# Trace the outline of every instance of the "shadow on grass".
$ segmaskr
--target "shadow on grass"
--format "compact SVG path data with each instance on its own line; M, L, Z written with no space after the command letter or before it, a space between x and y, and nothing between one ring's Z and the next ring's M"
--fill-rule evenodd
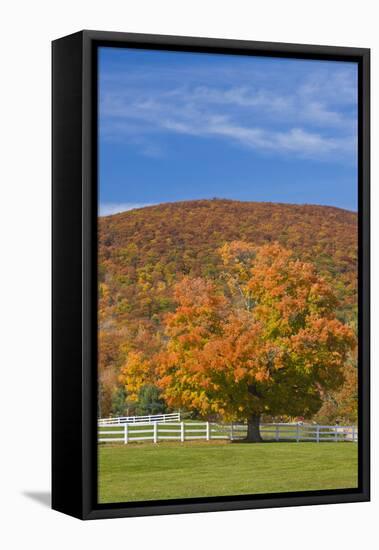
M285 443L291 442L296 443L296 441L290 440L281 439L280 441L272 440L267 440L263 439L260 441L250 441L246 439L234 439L229 442L232 444L242 444L240 443L253 445L256 444L269 444L273 443L273 444L286 442Z
M270 444L291 443L295 443L293 444L302 443L316 443L316 441L312 440L304 440L296 441L296 439L280 439L280 441L272 440L267 440L263 439L260 441L254 442L244 439L234 439L229 442L232 444L238 444L242 443L247 444ZM330 441L325 440L321 440L317 443L319 444L326 444L336 442L331 437Z

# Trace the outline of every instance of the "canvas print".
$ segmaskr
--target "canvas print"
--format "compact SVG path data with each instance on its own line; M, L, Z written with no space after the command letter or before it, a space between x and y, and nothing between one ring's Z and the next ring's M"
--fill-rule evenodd
M354 62L106 47L99 47L98 72L98 503L103 504L325 491L358 488L358 288L358 161L357 156L358 66Z

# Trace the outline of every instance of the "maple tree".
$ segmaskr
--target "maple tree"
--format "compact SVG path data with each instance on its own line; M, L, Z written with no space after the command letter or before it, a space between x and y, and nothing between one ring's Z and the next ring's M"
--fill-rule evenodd
M132 355L124 371L125 381L136 388L150 380L155 381L168 405L195 410L204 417L215 414L225 420L246 420L248 425L247 441L260 441L259 425L261 414L277 414L312 416L322 406L322 391L339 389L343 382L343 369L350 351L355 347L354 331L335 317L336 298L330 286L316 271L314 265L293 258L292 253L276 244L266 245L244 255L242 269L241 250L248 250L240 243L232 243L221 252L236 259L225 264L231 266L231 278L238 278L238 292L244 296L242 308L226 298L213 282L198 278L192 279L187 277L177 284L174 293L178 308L166 318L167 347L147 360L140 355Z
M226 341L225 331L237 328L243 315L245 325L240 329L244 335L253 322L256 331L260 311L262 325L275 324L274 311L265 319L260 301L264 298L250 282L252 278L251 270L256 261L257 253L263 246L278 242L281 249L291 250L290 258L307 264L311 262L315 271L334 297L329 306L328 317L337 319L344 325L353 326L357 316L357 214L336 208L319 206L244 202L217 199L192 201L158 205L99 218L99 378L100 382L99 409L103 415L114 414L117 407L113 403L119 389L129 385L128 399L133 399L137 405L142 385L158 385L157 364L151 359L161 352L167 354L177 335L170 333L170 315L175 314L180 306L177 291L182 281L203 280L198 285L210 283L207 292L216 295L224 303L215 307L215 316L219 315L220 338ZM354 358L344 366L344 383L336 389L320 389L319 394L326 408L321 409L332 422L337 416L339 407L351 411L344 413L344 418L354 418L357 408L356 376L348 376L350 362L356 373L356 359ZM207 338L208 349L216 343L214 334L210 333ZM263 272L261 279L265 280L266 267L261 264Z

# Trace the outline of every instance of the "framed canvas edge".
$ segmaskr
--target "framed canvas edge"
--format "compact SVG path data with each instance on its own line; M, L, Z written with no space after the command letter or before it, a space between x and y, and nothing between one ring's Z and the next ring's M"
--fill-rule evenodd
M94 519L181 513L204 512L305 505L368 501L370 497L370 381L369 372L370 358L369 335L370 313L369 307L370 291L369 245L370 241L369 201L370 161L370 49L362 48L257 42L225 39L186 37L95 31L82 31L71 36L80 36L82 43L82 155L81 162L82 216L82 232L77 236L82 242L82 269L80 273L82 288L82 358L80 372L81 392L81 454L79 458L81 472L80 501L73 512L67 509L59 510L83 519ZM342 59L358 62L361 70L359 147L360 215L360 241L359 245L360 263L360 410L359 427L361 436L359 440L360 490L355 489L319 494L270 495L246 497L229 500L222 497L204 502L185 502L167 501L156 503L97 505L96 485L97 481L96 430L93 420L96 416L96 373L94 369L94 353L93 338L97 323L97 313L94 309L96 257L94 250L97 245L96 224L93 214L97 205L97 195L93 192L96 169L94 150L97 103L94 91L95 62L93 52L96 47L104 44L129 47L175 49L194 51L212 51L216 53L239 53L251 54L260 52L265 55L305 58ZM67 36L53 43L67 40Z

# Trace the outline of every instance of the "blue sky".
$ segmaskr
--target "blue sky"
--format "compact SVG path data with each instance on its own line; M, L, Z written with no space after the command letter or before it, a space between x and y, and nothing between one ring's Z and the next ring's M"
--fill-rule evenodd
M99 213L103 215L161 202L217 197L248 201L264 201L331 205L352 210L357 210L357 66L353 63L154 51L101 47L99 53Z

